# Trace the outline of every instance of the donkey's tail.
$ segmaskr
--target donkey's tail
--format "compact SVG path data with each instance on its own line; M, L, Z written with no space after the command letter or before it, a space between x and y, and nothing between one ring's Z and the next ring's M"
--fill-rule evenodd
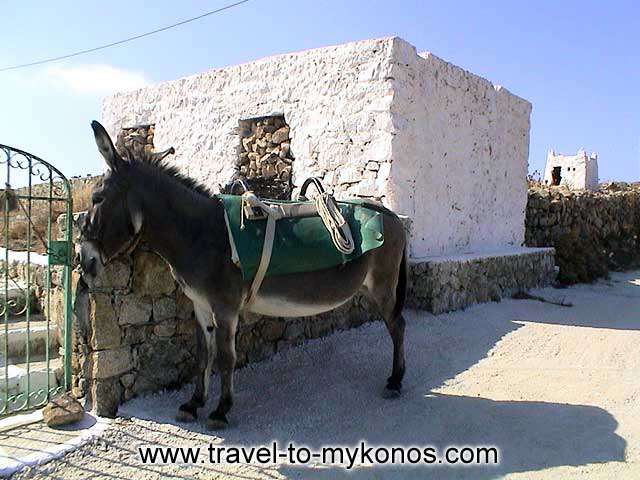
M400 314L401 315L405 304L407 293L408 274L406 252L406 248L404 249L400 265L398 280L396 287L396 300L395 305L393 311L393 318L397 318Z

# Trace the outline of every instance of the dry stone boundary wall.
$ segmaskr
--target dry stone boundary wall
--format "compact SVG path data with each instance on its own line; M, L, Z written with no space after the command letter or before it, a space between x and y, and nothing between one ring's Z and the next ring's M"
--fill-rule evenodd
M197 328L191 301L181 292L164 260L141 245L129 256L107 265L90 290L78 276L73 280L76 286L74 310L74 393L78 396L88 395L90 403L102 415L115 415L119 404L134 396L148 392L177 387L191 381L195 370L197 346ZM409 304L438 313L462 308L481 301L496 300L512 291L546 285L553 270L553 249L532 249L512 256L489 256L478 259L451 259L443 263L414 263L410 265ZM358 296L344 306L322 315L297 318L274 318L251 315L241 319L236 339L238 366L260 361L309 339L322 337L336 331L356 327L379 317L364 298Z
M608 270L618 270L638 267L640 263L640 185L634 184L612 183L602 185L599 191L573 191L560 187L534 187L529 190L526 217L526 245L532 247L556 247L556 263L559 267L558 280L563 283L589 282L607 275Z

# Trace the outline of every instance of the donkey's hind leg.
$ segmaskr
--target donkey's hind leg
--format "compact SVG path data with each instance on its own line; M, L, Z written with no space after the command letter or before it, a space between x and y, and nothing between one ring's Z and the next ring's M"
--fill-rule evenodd
M402 308L404 301L404 292L396 288L395 284L389 284L388 275L371 272L366 281L368 297L378 308L378 312L383 318L393 343L393 357L392 374L388 377L385 390L383 395L387 398L399 397L405 370L404 337L405 327L405 320L402 314ZM401 270L400 275L405 274Z
M391 376L387 379L387 383L385 391L385 396L391 398L399 396L405 371L404 342L405 319L401 313L394 317L384 317L385 322L392 339L394 348L393 355L393 364Z
M195 378L195 388L194 393L191 399L180 406L176 417L178 421L182 421L186 422L193 421L197 418L197 410L205 405L208 395L215 345L213 341L214 335L213 331L214 327L213 316L210 310L194 305L194 309L198 324L198 333L197 337L198 349L198 359L197 370Z
M209 416L207 424L210 429L219 429L226 428L229 422L226 415L231 408L233 403L233 378L236 360L235 339L239 317L237 312L229 311L223 307L215 310L216 324L215 340L217 351L217 362L221 384L221 390L219 402L217 407Z

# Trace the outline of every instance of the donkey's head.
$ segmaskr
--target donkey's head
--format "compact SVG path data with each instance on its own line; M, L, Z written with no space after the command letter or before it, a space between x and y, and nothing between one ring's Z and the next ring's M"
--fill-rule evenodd
M105 264L121 255L132 251L140 239L144 221L143 211L133 188L136 159L130 156L124 158L116 149L109 135L100 123L94 120L91 124L94 133L96 144L108 167L101 183L93 189L90 208L81 227L80 265L86 278L94 278ZM151 155L150 161L157 161L174 152L172 148L167 151Z

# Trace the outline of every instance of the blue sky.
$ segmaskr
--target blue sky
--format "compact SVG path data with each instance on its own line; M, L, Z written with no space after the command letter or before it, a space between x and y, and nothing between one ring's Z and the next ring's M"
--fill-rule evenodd
M101 99L116 89L168 80L269 55L382 36L398 35L416 46L419 51L426 50L505 87L533 103L529 170L543 170L547 149L572 154L582 147L599 153L600 179L639 180L640 172L640 3L631 1L458 1L454 2L353 0L252 0L247 4L178 28L120 46L57 63L10 72L0 72L0 143L19 147L49 160L69 176L102 170L88 123L99 116ZM114 0L107 2L20 2L10 0L0 3L0 68L104 44L185 19L232 2L220 0L183 2L156 0L151 3Z

